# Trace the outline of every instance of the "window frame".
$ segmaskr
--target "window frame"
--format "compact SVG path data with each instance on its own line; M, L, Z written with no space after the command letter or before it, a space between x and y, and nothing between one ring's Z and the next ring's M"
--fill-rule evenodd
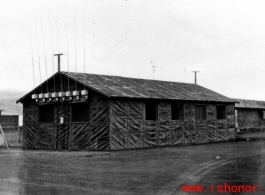
M171 105L171 120L174 121L184 121L184 104L182 103L172 102ZM180 117L178 120L177 115L176 113L176 119L173 119L173 106L176 106L174 105L178 105L177 108L180 108L179 113L179 117Z
M216 119L219 120L226 120L227 119L226 106L227 105L216 105ZM219 107L223 107L222 113L223 112L224 112L223 115L224 113L224 118L218 118L218 107L221 108Z
M258 118L262 120L265 120L265 110L263 110L261 109L258 114Z
M144 121L157 121L158 119L158 102L154 101L145 101L144 104L143 108L144 108L143 112L144 116ZM150 103L151 104L155 104L155 119L147 119L147 107L146 109L147 106L146 105Z
M207 120L206 107L206 105L204 104L195 104L195 119L196 121L200 121ZM199 107L203 108L201 107L205 108L202 110L204 111L203 116L205 117L201 118L197 118L198 114L197 116L197 108Z
M54 123L55 121L55 115L54 117L55 113L54 105L52 104L39 104L38 107L38 123ZM46 115L46 120L43 120L42 114L44 107L52 107L52 109L50 111L52 110L52 114L50 115L52 120L47 120L47 116Z
M89 122L90 118L90 106L88 102L74 102L76 103L71 103L71 123L85 123ZM74 105L78 105L76 104L83 104L87 106L87 109L83 109L87 111L86 115L85 113L86 117L85 115L86 120L82 120L84 119L80 120L74 121L75 117L74 119L74 110L76 109L73 109Z

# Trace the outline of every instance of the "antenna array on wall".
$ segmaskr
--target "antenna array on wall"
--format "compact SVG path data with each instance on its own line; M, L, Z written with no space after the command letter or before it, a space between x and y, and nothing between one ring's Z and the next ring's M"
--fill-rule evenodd
M42 103L68 101L86 101L88 98L88 92L85 85L85 76L84 79L84 89L79 91L78 88L77 82L75 79L73 88L70 87L69 59L68 40L68 28L66 6L65 9L66 33L67 53L66 51L67 59L67 64L68 70L67 75L61 72L61 65L60 56L63 55L60 51L60 43L59 26L59 22L57 12L56 13L56 23L57 33L58 49L58 53L54 54L53 48L52 27L50 13L49 16L50 34L51 46L52 58L53 74L52 78L53 82L53 87L49 89L48 80L48 76L46 56L46 50L44 36L43 28L42 17L40 17L41 28L43 45L44 59L45 65L46 77L47 91L43 93L43 84L42 84L36 88L35 83L35 71L33 54L31 30L30 22L29 21L30 34L31 48L32 58L33 74L34 90L34 94L32 94L32 98L37 102ZM34 14L35 31L38 57L38 61L40 78L41 83L41 67L39 47L38 38L37 26L35 16ZM74 17L75 21L75 73L77 73L77 59L76 38L76 12ZM86 55L85 46L86 48L85 41L85 10L84 13L84 73L86 69L86 58L85 60ZM54 69L54 56L58 56L58 73L55 73ZM67 87L63 87L63 76L67 76ZM58 85L56 83L57 79L54 78L58 75L59 81ZM39 94L35 94L37 90L41 90ZM60 86L60 89L56 88L56 86ZM85 6L85 0L84 2L84 8ZM63 89L68 89L66 90Z

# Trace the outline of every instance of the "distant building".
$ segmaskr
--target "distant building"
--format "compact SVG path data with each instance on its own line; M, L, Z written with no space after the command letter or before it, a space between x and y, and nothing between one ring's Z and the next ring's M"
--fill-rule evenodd
M17 130L17 128L19 125L19 117L20 119L19 115L3 114L2 113L3 110L0 110L0 122L2 126L4 129L5 130Z
M235 101L222 95L198 85L192 84L152 80L129 78L113 76L78 73L58 72L47 80L17 101L23 103L23 148L61 150L119 150L141 148L150 148L164 146L175 146L183 144L197 144L235 139Z
M242 99L233 99L239 103L235 103L236 128L242 130L260 130L265 129L265 101L248 100Z

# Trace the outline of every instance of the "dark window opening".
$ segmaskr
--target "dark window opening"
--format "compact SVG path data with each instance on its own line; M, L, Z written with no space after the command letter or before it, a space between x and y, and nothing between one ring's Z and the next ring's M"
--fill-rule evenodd
M195 116L196 120L205 120L206 118L206 106L204 105L196 105L195 108Z
M259 119L265 119L265 111L264 110L260 110L259 109L258 114Z
M226 119L226 106L216 106L217 114L217 119Z
M171 119L174 120L184 120L184 108L182 104L174 103L172 103L171 106Z
M73 103L72 106L72 122L84 122L89 120L89 107L87 103Z
M146 102L145 105L145 120L157 120L157 103L155 102Z
M39 108L39 122L54 122L54 106L51 104L47 105L40 105Z

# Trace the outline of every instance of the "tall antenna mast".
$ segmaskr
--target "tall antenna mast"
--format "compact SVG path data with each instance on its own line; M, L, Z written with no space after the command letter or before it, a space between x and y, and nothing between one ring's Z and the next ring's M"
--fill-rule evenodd
M36 36L37 46L38 58L39 66L40 80L40 84L41 82L41 73L40 58L39 53L38 38L37 29L36 24L36 20L35 15L34 13L34 17L35 29ZM41 95L42 93L42 84L41 86Z
M86 32L85 17L85 0L84 1L84 74L86 71L86 49L85 51L86 47L86 37L85 34L86 36ZM84 78L84 91L85 89L85 76Z
M44 38L43 27L42 18L42 14L40 18L41 19L41 23L42 35L43 44L44 54L45 65L46 73L46 80L48 78L47 74L47 70L46 55L45 45ZM48 79L47 82L47 94L49 92L48 85Z
M53 69L53 73L54 87L54 94L55 92L55 82L54 71L55 73L54 69L54 65L53 50L53 45L52 32L51 23L50 14L49 12L49 16L50 30L51 44L52 55L52 59Z
M34 90L34 95L35 93L35 72L34 65L33 52L32 41L31 28L30 21L29 23L30 37L31 46L32 60L33 72L33 76Z
M197 83L197 72L201 72L199 71L191 71L195 73L195 86Z
M67 49L67 58L68 72L68 93L69 91L69 84L70 86L69 81L69 59L68 44L68 34L67 19L66 4L65 5L65 13L66 27L66 35Z
M77 58L76 45L76 11L74 17L75 21L74 25L75 23L75 73L77 73ZM77 90L77 83L75 80L75 90Z
M62 93L62 79L60 67L60 55L64 55L61 53L60 52L60 47L59 32L59 27L57 26L59 26L58 22L59 24L58 19L57 13L56 11L56 15L57 29L58 43L58 45L59 53L54 55L54 56L58 56L58 72L60 76L61 91Z

